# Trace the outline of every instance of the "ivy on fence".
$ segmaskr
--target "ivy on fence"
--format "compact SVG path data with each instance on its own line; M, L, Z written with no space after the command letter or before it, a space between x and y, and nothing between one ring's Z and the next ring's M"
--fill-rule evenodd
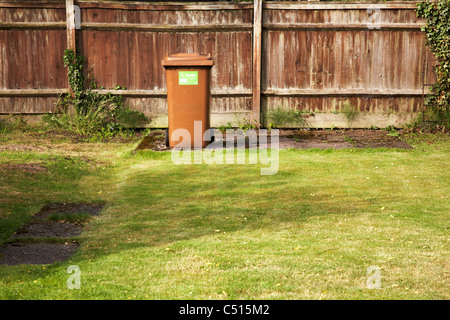
M140 112L129 108L125 103L123 97L119 92L112 95L111 90L119 90L124 89L118 85L105 94L99 92L104 87L98 87L93 74L86 78L83 69L85 58L77 54L72 50L66 48L63 58L64 64L67 69L68 79L72 93L62 94L58 102L58 113L48 115L43 119L52 126L80 135L89 137L90 136L101 134L110 136L127 128L142 127L149 123L150 119Z
M419 17L425 18L426 24L422 29L426 35L427 43L439 62L436 68L437 83L431 87L431 93L427 98L425 102L427 109L433 113L438 121L442 121L449 125L450 115L450 0L427 1L419 3L416 12Z

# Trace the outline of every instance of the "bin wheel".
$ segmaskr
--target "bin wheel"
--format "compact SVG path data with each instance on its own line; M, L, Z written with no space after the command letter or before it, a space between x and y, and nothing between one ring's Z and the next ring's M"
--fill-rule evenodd
M169 130L167 127L165 130L165 143L166 147L169 147Z
M211 137L211 143L215 142L215 137L213 134Z

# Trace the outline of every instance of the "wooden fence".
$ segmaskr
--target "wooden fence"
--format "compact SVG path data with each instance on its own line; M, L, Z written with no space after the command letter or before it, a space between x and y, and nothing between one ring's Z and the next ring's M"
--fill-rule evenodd
M306 111L310 127L339 127L400 126L414 118L422 107L423 84L433 81L432 67L425 73L424 60L433 58L425 44L425 35L420 29L424 22L415 15L416 2L264 2L260 1L235 3L229 2L166 3L103 1L0 1L0 113L7 114L13 113L35 115L54 111L58 95L68 91L68 83L62 57L65 48L77 49L86 59L85 70L94 75L99 85L109 89L118 85L127 89L120 91L130 106L151 116L153 127L167 127L167 114L165 73L160 61L168 54L187 52L211 53L215 63L212 72L212 84L211 121L213 126L256 120L265 124L267 111L279 107ZM356 118L350 123L345 111L349 109L358 111ZM81 21L77 21L78 15L73 13L79 8Z

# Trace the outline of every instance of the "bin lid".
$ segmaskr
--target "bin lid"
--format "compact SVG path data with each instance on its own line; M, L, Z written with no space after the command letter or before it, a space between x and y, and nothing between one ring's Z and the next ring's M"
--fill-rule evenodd
M164 67L169 66L213 66L214 62L210 54L206 55L202 55L197 53L177 53L179 54L168 55L162 60L162 64Z

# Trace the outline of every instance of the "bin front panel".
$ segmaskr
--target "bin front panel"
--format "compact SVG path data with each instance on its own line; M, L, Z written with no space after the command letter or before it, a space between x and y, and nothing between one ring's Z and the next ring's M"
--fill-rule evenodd
M210 99L210 67L188 67L178 66L176 67L166 67L167 73L167 96L169 119L169 142L171 147L178 146L188 147L189 146L207 146L209 142L203 140L203 133L210 128L210 113L209 109ZM172 132L177 129L186 129L190 134L190 141L176 141L172 140ZM201 121L201 131L195 131L194 128L195 121Z

